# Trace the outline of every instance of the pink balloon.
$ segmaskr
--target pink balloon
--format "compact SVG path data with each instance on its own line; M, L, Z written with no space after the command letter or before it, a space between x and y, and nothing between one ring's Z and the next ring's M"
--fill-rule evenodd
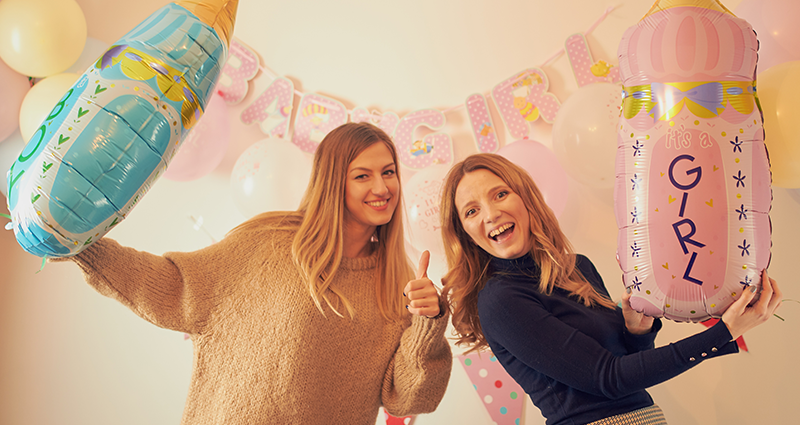
M204 176L216 168L220 163L228 147L230 127L228 119L228 110L227 105L221 95L214 93L211 98L203 115L189 134L165 172L164 177L174 181L191 181Z
M771 179L760 109L754 91L757 39L749 24L727 12L699 6L699 2L678 7L653 7L652 12L624 33L618 51L620 74L624 88L622 113L617 128L615 211L618 228L618 257L625 286L631 290L631 307L640 312L677 321L697 322L722 315L749 285L759 285L761 271L769 264L771 239Z
M758 35L759 42L758 57L758 73L778 64L790 61L800 60L800 28L797 24L797 20L800 16L800 3L796 0L743 0L735 10L735 14L749 23Z
M2 98L0 98L0 141L4 140L14 132L19 126L19 119L20 107L24 98L30 87L28 79L10 68L0 58L0 93L2 93Z
M497 153L524 169L530 174L543 196L545 201L557 217L562 213L566 206L568 193L568 180L566 171L562 168L555 154L547 147L536 141L523 139L502 147Z

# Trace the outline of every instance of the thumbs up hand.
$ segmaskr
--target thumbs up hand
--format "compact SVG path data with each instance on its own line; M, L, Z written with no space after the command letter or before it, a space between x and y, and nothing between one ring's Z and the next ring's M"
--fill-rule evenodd
M413 314L430 317L431 319L440 315L439 295L433 283L427 276L427 270L430 259L430 254L427 250L422 253L420 260L416 278L408 283L405 287L404 294L408 299L407 309Z

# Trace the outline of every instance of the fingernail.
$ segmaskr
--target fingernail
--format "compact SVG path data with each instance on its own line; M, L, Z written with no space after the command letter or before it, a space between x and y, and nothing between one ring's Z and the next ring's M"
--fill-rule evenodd
M750 292L752 293L756 292L757 288L755 285L752 285L750 288Z
M630 287L627 287L626 290L627 293L630 294L632 292Z
M408 305L405 306L407 310L409 307Z
M406 296L406 294L407 293L403 292L403 296Z

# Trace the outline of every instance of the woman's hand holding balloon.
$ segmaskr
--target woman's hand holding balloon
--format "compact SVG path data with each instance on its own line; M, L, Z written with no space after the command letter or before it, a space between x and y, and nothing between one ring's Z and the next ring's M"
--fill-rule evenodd
M416 279L408 282L404 290L404 294L409 300L407 307L409 311L413 314L430 317L434 317L438 316L440 312L439 295L433 283L427 276L427 270L430 259L430 252L426 250L422 253L417 274Z
M757 286L752 286L745 288L739 299L732 304L725 312L722 317L722 321L726 324L732 336L732 339L736 339L747 331L767 321L775 312L781 303L782 293L778 287L776 281L768 276L766 269L763 270L761 281L761 291L759 300L751 306L748 306L756 295Z
M631 293L630 288L627 288L626 292L622 297L622 310L625 321L625 325L627 329L631 334L642 335L649 333L652 329L654 319L652 316L648 316L633 309L630 303Z

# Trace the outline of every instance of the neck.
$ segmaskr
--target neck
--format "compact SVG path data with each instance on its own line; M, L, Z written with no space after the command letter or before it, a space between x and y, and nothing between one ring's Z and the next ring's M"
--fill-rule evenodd
M359 226L345 225L344 229L343 240L344 248L343 253L344 257L351 258L365 257L371 254L373 249L373 243L370 241L376 230L376 226Z

